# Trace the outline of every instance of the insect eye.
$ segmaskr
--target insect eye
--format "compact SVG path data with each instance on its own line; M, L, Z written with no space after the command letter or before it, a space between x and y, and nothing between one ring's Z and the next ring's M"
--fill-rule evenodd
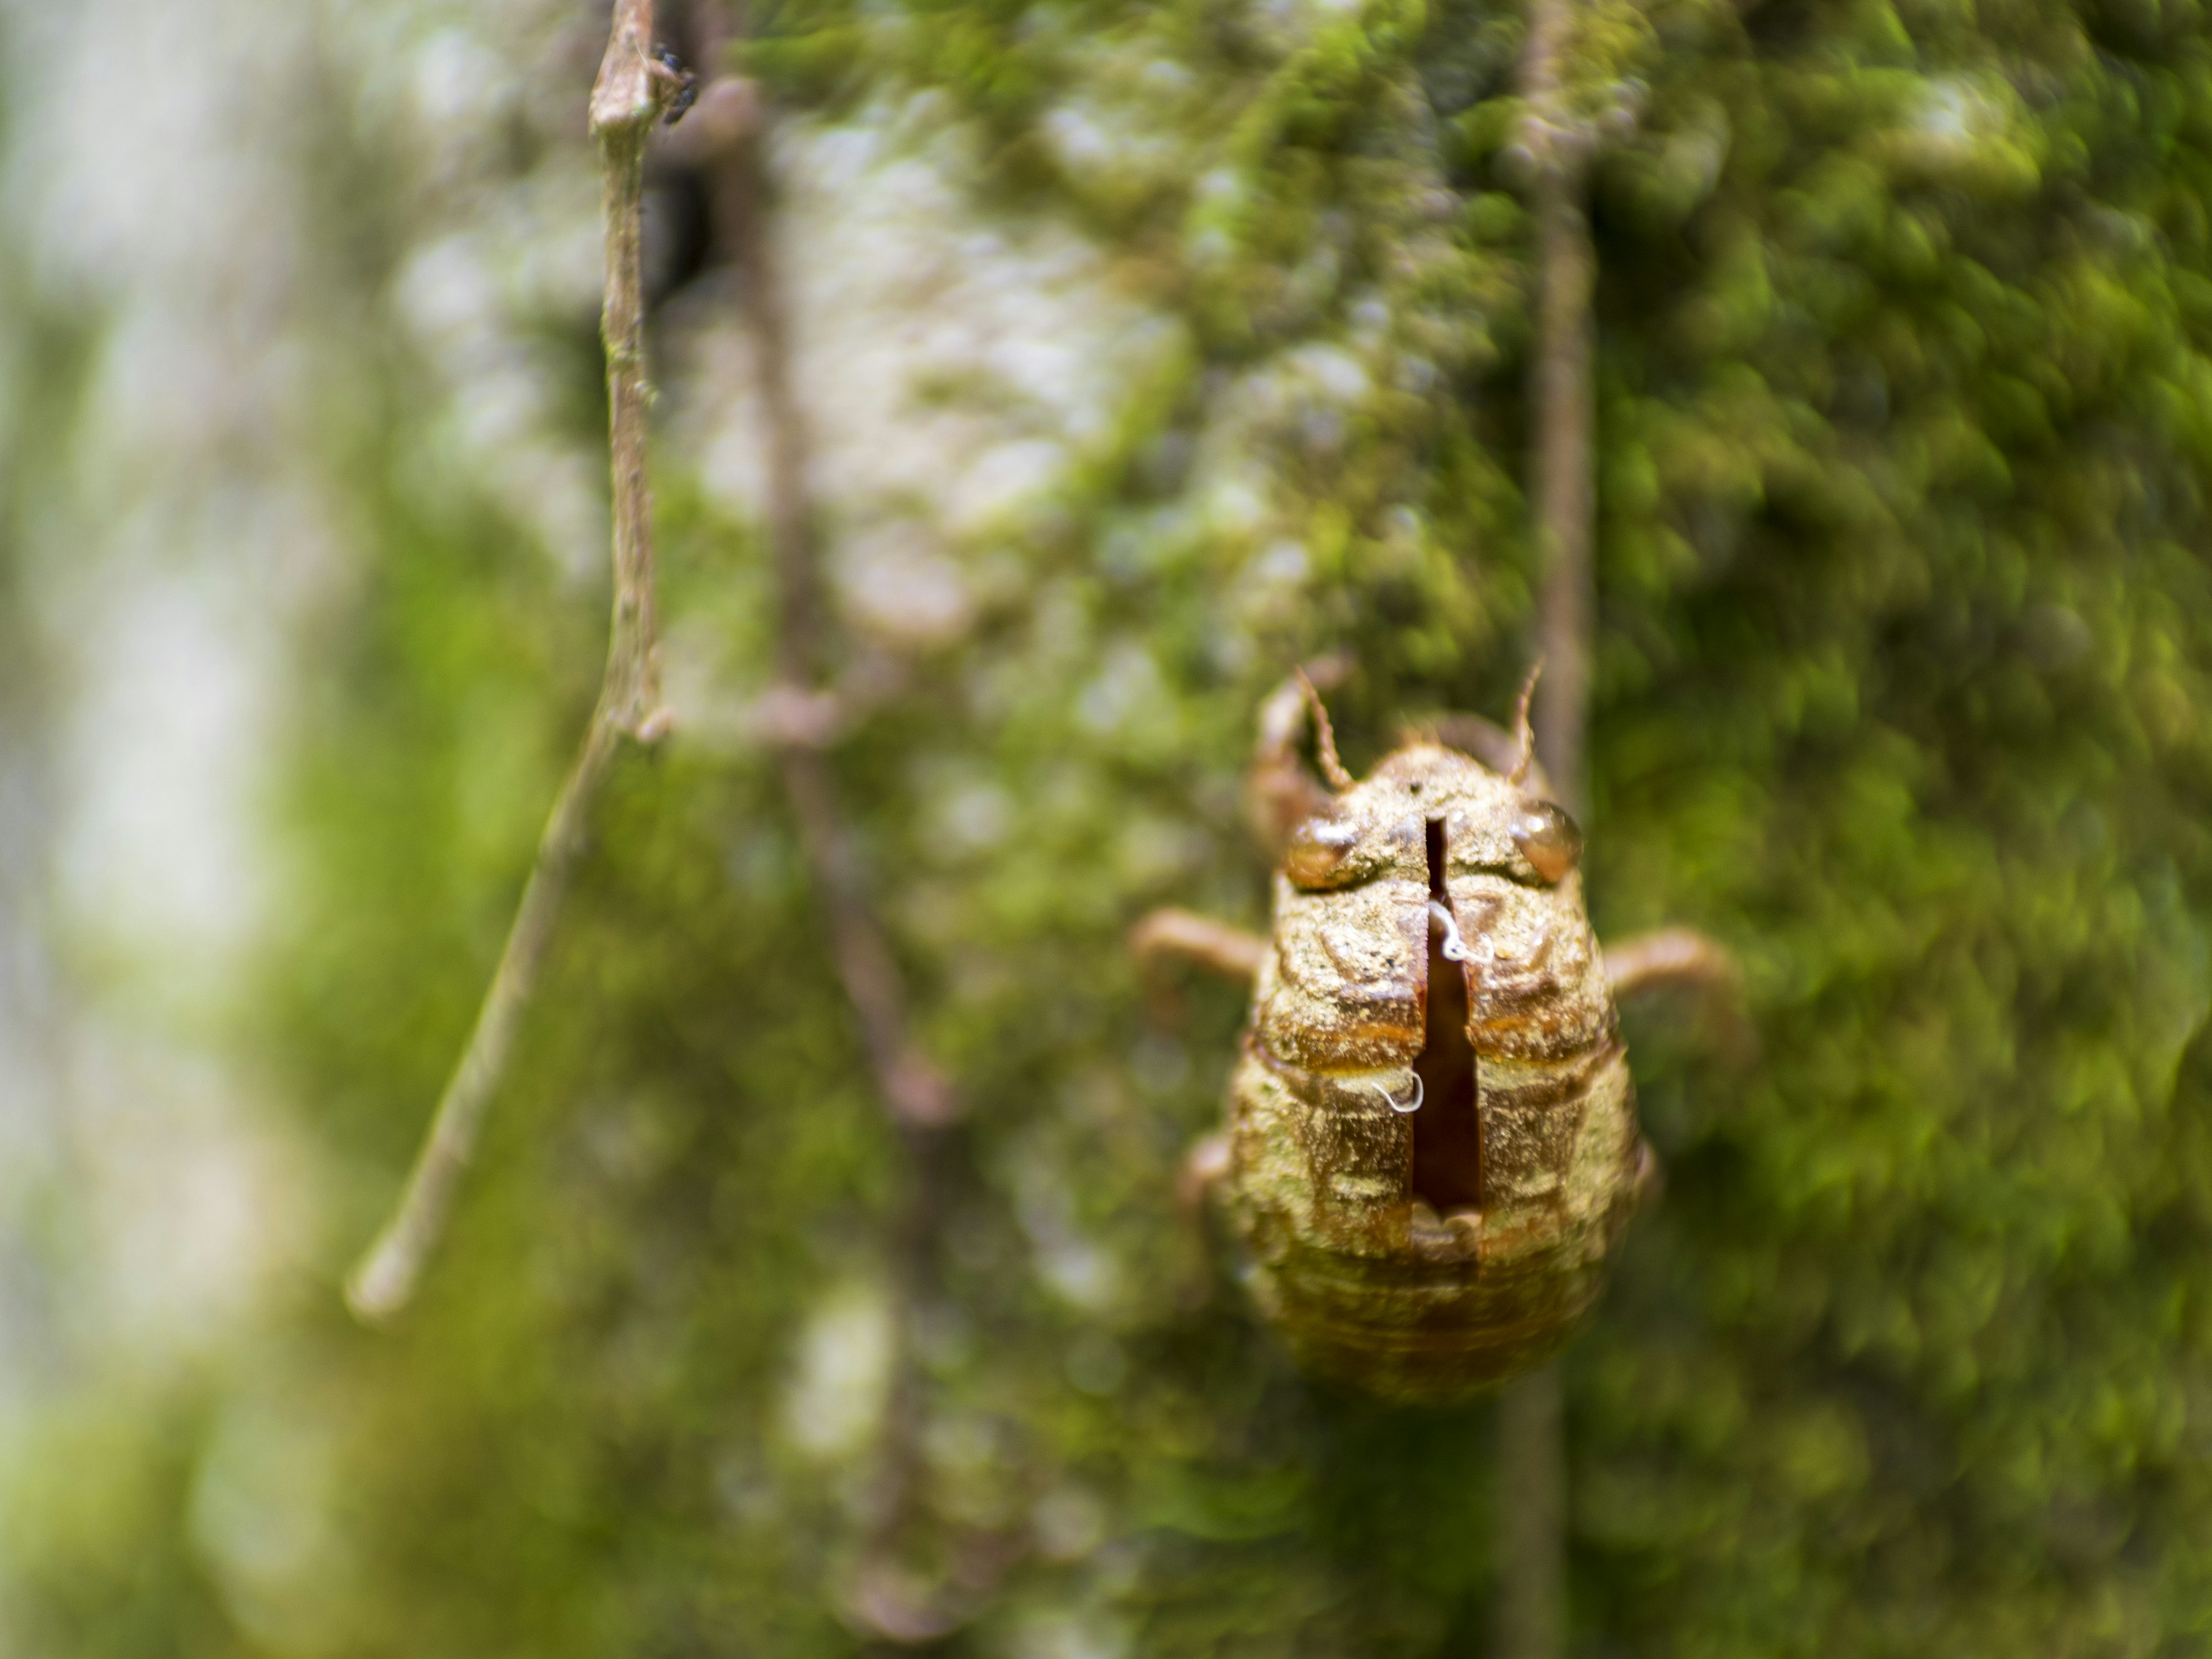
M1358 825L1318 817L1306 821L1293 832L1286 854L1285 869L1291 882L1298 887L1310 889L1329 887L1359 840Z
M1514 843L1541 879L1549 884L1557 883L1577 866L1583 847L1583 835L1572 819L1557 806L1547 802L1531 802L1514 821L1510 832Z

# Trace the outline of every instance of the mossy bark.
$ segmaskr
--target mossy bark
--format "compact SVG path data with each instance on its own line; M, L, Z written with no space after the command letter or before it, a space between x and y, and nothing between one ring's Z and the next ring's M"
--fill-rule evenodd
M1644 88L1594 159L1601 445L1585 878L1600 933L1694 923L1741 954L1755 1044L1732 1058L1684 1010L1630 1017L1645 1130L1668 1170L1660 1206L1630 1231L1605 1302L1560 1366L1571 1503L1568 1650L1765 1655L2178 1650L2203 1626L2211 1243L2212 52L2187 9L1786 1L1594 9L1583 46L1595 109L1606 86ZM1533 644L1528 444L1532 228L1513 155L1519 14L1382 1L1358 9L799 5L763 14L739 65L780 100L777 182L797 396L807 403L827 602L864 712L827 751L913 1012L968 1114L942 1140L942 1255L915 1316L925 1509L898 1570L956 1588L951 1652L1045 1654L1443 1654L1485 1643L1496 1546L1481 1415L1399 1414L1302 1379L1173 1198L1185 1143L1217 1117L1243 1009L1233 990L1146 988L1122 937L1150 906L1257 923L1267 898L1237 802L1259 700L1292 661L1342 649L1358 665L1333 698L1347 762L1364 770L1400 720L1507 707ZM652 346L671 701L665 752L618 761L500 1105L418 1306L388 1334L343 1317L337 1289L464 1036L586 713L606 603L546 550L565 459L599 463L595 300L562 284L593 165L566 10L517 9L517 92L451 151L489 180L476 197L374 112L392 47L332 26L346 97L301 111L304 222L331 374L295 438L348 531L348 574L303 623L281 767L284 903L228 1033L319 1171L327 1226L295 1294L275 1296L211 1360L91 1383L8 1474L4 1613L28 1652L854 1652L899 1287L884 1261L908 1152L883 1111L809 874L804 830L746 722L775 672L759 399L727 270L668 264ZM528 419L447 400L530 365ZM487 265L479 289L450 279L457 246Z

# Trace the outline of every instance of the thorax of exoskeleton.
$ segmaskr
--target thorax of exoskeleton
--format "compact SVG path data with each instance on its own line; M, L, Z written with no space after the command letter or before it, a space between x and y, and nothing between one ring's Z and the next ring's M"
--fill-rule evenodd
M1579 834L1564 813L1513 780L1439 744L1407 745L1294 830L1276 881L1273 944L1255 987L1255 1034L1273 1058L1291 1065L1364 1084L1402 1112L1425 1114L1416 1139L1439 1142L1415 1183L1457 1208L1480 1190L1479 1146L1475 1126L1454 1121L1475 1112L1476 1070L1482 1063L1564 1060L1609 1040L1613 1019L1601 957L1584 912L1578 866ZM1470 1143L1455 1158L1443 1139Z

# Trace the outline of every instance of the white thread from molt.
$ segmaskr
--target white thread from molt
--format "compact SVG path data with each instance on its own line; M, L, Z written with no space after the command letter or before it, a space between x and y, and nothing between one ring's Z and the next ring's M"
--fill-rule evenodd
M1415 1089L1410 1103L1401 1104L1383 1084L1370 1080L1366 1085L1379 1093L1393 1111L1405 1115L1419 1110L1425 1101L1425 1084L1418 1073L1411 1073Z
M1463 963L1469 960L1471 954L1462 939L1454 917L1449 910L1440 902L1431 899L1427 906L1431 915L1443 925L1446 937L1441 951L1447 960Z

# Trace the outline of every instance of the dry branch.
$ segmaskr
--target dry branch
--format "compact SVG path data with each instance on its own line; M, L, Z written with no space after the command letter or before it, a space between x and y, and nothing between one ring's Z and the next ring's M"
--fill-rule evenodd
M927 1407L916 1348L921 1315L939 1293L939 1253L955 1152L949 1132L960 1113L958 1097L913 1038L908 991L868 889L859 839L820 740L775 742L776 761L817 892L828 916L834 963L859 1023L876 1090L901 1139L901 1194L884 1244L896 1311L896 1352L882 1437L876 1524L844 1608L848 1620L878 1638L903 1645L933 1640L964 1621L971 1601L909 1578L896 1560L899 1540L926 1513L921 1442ZM819 707L831 694L826 685L832 617L822 588L808 473L811 446L805 413L794 386L789 315L775 243L776 223L765 152L772 112L750 82L727 74L710 81L701 96L701 156L708 167L714 233L738 275L765 429L766 532L779 617L771 699L792 707ZM727 54L728 14L715 5L695 12L692 46L710 75Z
M825 684L829 615L819 578L808 474L809 434L793 378L788 313L775 253L763 151L769 112L751 83L725 74L710 80L701 95L696 139L709 167L715 233L739 276L764 424L767 539L778 611L774 683L766 702L779 708L817 710L838 706L835 693ZM912 1040L904 984L868 891L859 844L822 746L828 732L804 731L802 720L786 732L767 728L812 877L830 919L835 964L860 1024L878 1090L895 1120L903 1125L939 1127L957 1114L952 1091ZM711 70L726 54L728 39L720 8L702 6L693 38L699 61Z
M653 0L619 0L589 107L591 128L600 146L604 176L606 271L602 325L608 372L613 508L613 616L602 687L581 746L551 810L522 898L466 1047L450 1078L394 1214L346 1283L346 1301L356 1316L370 1323L391 1317L407 1304L441 1233L541 970L559 911L588 840L591 815L623 738L652 743L667 726L660 702L650 497L646 474L647 386L644 368L641 252L642 171L645 145L670 75L653 58Z
M1529 385L1535 441L1530 483L1543 577L1538 617L1538 653L1547 665L1534 712L1540 759L1571 813L1582 814L1594 599L1594 329L1591 307L1595 271L1584 198L1593 130L1570 108L1565 78L1574 22L1573 0L1532 0L1522 82L1526 110L1522 142L1531 163L1538 291L1534 355Z
M1595 271L1583 197L1593 134L1569 107L1566 77L1575 23L1574 0L1532 0L1521 78L1526 112L1522 141L1531 163L1538 291L1534 353L1529 386L1535 441L1531 489L1543 573L1538 617L1538 653L1547 666L1534 714L1538 758L1563 806L1579 816L1586 811L1584 772L1594 599L1594 328L1590 308ZM1502 1659L1553 1659L1561 1649L1564 1620L1566 1478L1559 1378L1553 1364L1510 1383L1499 1403L1500 1572L1494 1612L1492 1650Z

